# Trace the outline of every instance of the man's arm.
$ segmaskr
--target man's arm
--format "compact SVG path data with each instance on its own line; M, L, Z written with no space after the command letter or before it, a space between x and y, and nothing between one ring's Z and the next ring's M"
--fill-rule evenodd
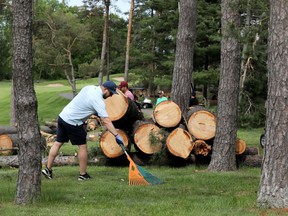
M100 117L102 121L109 131L115 136L118 134L111 120L109 119L111 118L105 117Z

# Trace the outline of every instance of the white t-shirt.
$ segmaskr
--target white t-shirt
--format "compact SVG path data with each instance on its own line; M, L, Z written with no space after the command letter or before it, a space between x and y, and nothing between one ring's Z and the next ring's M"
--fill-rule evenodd
M100 86L95 86L91 85L83 88L81 90L77 95L69 104L65 106L61 113L58 115L67 123L73 125L82 125L92 114L96 114L96 112L99 117L108 117L102 91Z

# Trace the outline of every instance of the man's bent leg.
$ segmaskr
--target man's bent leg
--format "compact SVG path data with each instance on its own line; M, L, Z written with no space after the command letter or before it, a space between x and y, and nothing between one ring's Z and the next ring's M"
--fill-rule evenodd
M53 163L59 151L59 150L63 144L64 143L57 142L58 141L54 142L54 143L49 152L49 154L47 162L47 168L51 170L53 165Z

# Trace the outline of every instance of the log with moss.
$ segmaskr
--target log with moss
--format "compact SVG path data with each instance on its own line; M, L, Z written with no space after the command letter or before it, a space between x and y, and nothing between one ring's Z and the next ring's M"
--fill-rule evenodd
M141 152L145 154L152 154L160 151L163 145L164 135L165 132L162 130L154 123L150 121L136 121L133 126L133 133L135 148Z

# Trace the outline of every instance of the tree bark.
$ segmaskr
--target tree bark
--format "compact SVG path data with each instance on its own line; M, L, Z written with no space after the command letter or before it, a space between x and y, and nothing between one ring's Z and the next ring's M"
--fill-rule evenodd
M221 67L219 88L218 95L217 119L216 128L216 134L213 146L213 150L210 164L209 165L208 170L213 171L229 171L236 170L236 157L235 152L237 137L237 111L239 91L240 75L240 52L241 54L240 44L237 38L237 33L240 21L238 12L239 0L221 0L221 11L222 15L221 22L222 37L221 42Z
M288 125L288 111L287 113L288 102L287 98L288 80L287 74L288 68L287 62L288 56L288 39L287 34L288 18L288 14L287 10L288 6L288 2L284 0L280 0L278 1L270 1L270 12L268 50L268 92L266 108L266 134L265 132L266 142L264 150L264 155L260 185L257 201L260 206L266 208L288 208L288 164L287 160L288 150L288 135L287 131Z
M197 0L180 0L178 6L179 4L179 17L178 30L176 42L176 52L173 76L171 96L172 101L178 104L183 114L186 115L187 109L189 106L190 90L191 76L193 69L193 64L194 46L196 35L196 19L197 15L196 6Z
M14 93L15 115L19 140L20 139L18 157L20 166L19 167L15 200L17 204L23 204L32 203L39 199L41 194L41 149L40 145L41 141L41 137L39 127L37 111L37 99L35 94L33 78L34 78L33 67L32 40L32 36L33 0L15 0L12 1L13 13L13 83Z

